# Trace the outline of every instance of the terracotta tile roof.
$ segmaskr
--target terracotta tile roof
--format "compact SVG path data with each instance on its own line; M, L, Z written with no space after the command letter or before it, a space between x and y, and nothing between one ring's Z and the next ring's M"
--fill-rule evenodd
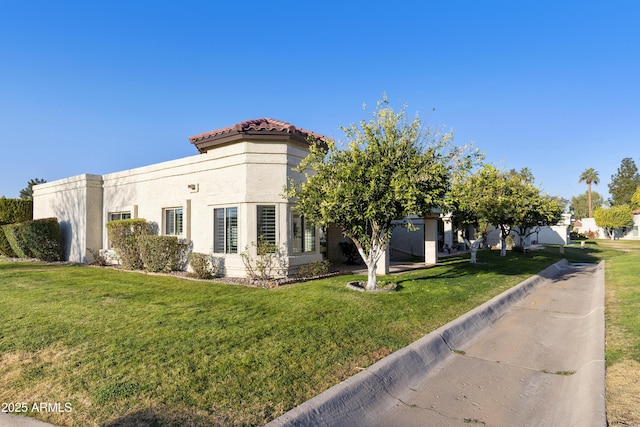
M308 142L309 137L320 140L328 140L323 135L297 127L289 123L271 118L259 118L241 122L231 126L199 134L189 138L190 142L196 146L200 152L204 152L216 145L241 139L244 136L250 136L275 137L291 139L301 142Z

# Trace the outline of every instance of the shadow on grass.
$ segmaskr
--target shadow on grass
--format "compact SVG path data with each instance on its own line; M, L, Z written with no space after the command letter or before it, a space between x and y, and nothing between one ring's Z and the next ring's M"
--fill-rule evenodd
M218 426L229 425L230 420L215 419L214 417L202 414L196 414L187 410L177 411L167 406L156 406L133 412L106 424L105 427L172 427L195 426Z
M582 248L576 246L566 247L563 255L558 245L549 245L542 249L523 253L510 251L503 258L497 250L482 250L477 253L477 264L470 264L470 254L462 254L445 258L435 267L419 269L398 274L395 282L400 284L404 282L428 280L432 279L457 280L464 279L470 276L488 275L505 276L532 276L564 258L573 263L598 263L601 259L601 249L597 248L597 243L593 242Z

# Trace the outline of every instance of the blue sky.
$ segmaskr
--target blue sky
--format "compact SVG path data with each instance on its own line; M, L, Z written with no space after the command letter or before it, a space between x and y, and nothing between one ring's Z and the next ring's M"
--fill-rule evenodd
M569 199L586 191L586 185L577 183L581 172L591 166L599 172L601 183L593 189L608 197L607 185L624 157L631 157L640 166L640 3L634 0L513 2L507 1L286 2L147 1L0 1L0 195L14 198L32 177L50 181L84 173L102 174L197 154L187 137L256 117L271 117L342 140L340 127L369 117L362 103L373 107L385 92L394 107L406 104L408 114L419 113L427 126L454 131L456 145L472 143L486 154L486 160L508 169L528 166L544 191Z

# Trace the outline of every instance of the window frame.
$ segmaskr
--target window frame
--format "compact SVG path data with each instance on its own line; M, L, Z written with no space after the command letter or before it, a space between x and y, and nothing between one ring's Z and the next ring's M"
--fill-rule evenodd
M185 211L183 207L171 207L169 208L163 208L163 235L170 236L184 236L184 231L185 227L184 220L184 211ZM168 221L171 216L172 220ZM171 223L171 230L169 229Z
M291 222L292 226L291 233L292 254L301 254L316 253L318 248L317 241L317 232L316 227L308 223L303 215L295 211L291 211Z
M132 215L131 211L117 211L115 212L109 212L108 215L108 222L119 220L127 219L131 219ZM119 216L119 218L112 218L117 215Z
M256 241L262 240L275 245L277 244L277 214L276 205L256 205Z
M222 254L237 254L239 245L238 239L239 237L239 211L237 206L229 206L227 207L214 208L213 213L213 253Z

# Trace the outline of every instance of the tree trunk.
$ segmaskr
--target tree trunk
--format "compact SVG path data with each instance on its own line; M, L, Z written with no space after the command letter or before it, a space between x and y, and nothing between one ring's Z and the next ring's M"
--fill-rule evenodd
M367 284L365 289L368 291L372 291L377 289L377 277L376 273L377 269L377 263L380 259L386 246L378 243L372 243L369 253L366 253L358 240L351 237L360 255L367 266L368 274ZM382 239L378 239L378 241L382 241ZM373 240L376 241L375 237Z
M510 235L511 231L511 227L502 225L500 225L501 235L501 251L500 256L504 257L505 255L506 257L506 240L509 235Z
M377 289L377 277L376 273L377 267L377 262L376 264L368 265L368 276L366 288L367 291L372 291Z
M477 239L473 242L471 242L467 239L465 238L464 240L467 246L469 246L471 253L471 258L470 263L474 263L473 264L477 263L477 251L484 238L485 237L480 237L482 238Z
M368 278L366 288L367 291L373 291L377 289L377 264L381 257L383 253L386 246L381 245L376 243L372 243L371 247L370 252L366 258L363 258L368 268Z

